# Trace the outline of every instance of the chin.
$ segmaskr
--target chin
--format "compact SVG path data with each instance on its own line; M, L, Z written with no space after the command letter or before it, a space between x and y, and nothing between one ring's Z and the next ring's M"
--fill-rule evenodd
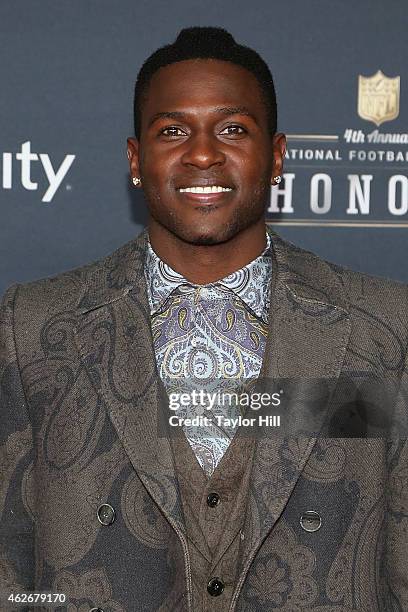
M177 237L193 245L200 246L207 246L221 244L233 238L239 231L234 227L223 226L225 227L220 227L208 229L198 228L192 229L190 226L182 229L178 227L178 231L174 232Z
M187 220L178 215L166 216L166 218L152 215L159 224L174 236L180 240L189 244L199 246L208 246L222 244L232 239L240 233L259 221L264 212L263 208L258 211L254 209L244 214L239 210L228 218L220 219L215 223L215 219L209 219L207 223L202 218L198 220L194 218Z
M211 235L201 235L203 236L199 236L192 239L191 244L193 244L197 246L202 246L215 245L225 241L226 240L220 240L217 236Z

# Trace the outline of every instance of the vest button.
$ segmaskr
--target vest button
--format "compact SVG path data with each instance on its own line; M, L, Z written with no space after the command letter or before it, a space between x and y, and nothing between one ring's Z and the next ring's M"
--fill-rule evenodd
M207 497L207 505L212 508L216 507L219 504L220 500L220 496L215 492L211 492Z
M308 532L314 532L320 529L322 522L320 515L316 511L310 510L302 514L300 518L300 524L303 529Z
M114 522L115 518L115 511L113 507L109 504L103 504L98 507L97 514L98 519L101 524L106 526L110 525Z
M214 597L221 595L221 594L224 590L224 584L219 577L215 577L211 579L210 579L207 585L207 590L210 595Z

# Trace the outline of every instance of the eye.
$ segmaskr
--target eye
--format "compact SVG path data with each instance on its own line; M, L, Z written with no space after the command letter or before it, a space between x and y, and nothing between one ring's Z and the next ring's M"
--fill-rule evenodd
M174 126L170 126L165 128L160 131L160 135L163 135L169 137L177 137L185 135L185 133L181 128Z
M231 136L237 135L241 135L245 133L246 133L246 129L245 129L241 126L236 124L233 124L229 125L220 132L220 134L233 135Z

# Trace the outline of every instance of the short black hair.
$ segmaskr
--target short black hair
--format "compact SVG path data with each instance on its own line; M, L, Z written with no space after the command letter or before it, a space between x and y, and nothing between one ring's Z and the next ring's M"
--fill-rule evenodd
M180 61L192 59L215 59L228 61L245 68L255 76L261 88L267 111L268 124L271 135L275 134L277 127L277 107L275 90L272 75L268 66L258 53L249 47L238 44L230 33L226 29L215 27L189 27L181 30L174 42L160 48L147 58L140 70L136 81L134 93L134 125L135 135L139 140L141 125L141 107L145 93L152 77L160 68Z

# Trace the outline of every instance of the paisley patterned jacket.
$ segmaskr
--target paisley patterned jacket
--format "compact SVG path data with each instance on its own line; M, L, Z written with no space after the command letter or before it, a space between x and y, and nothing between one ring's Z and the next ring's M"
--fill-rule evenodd
M54 608L60 612L85 612L95 608L108 612L192 611L191 578L181 502L169 441L158 434L157 419L167 398L156 370L143 266L147 231L99 262L44 280L11 287L4 296L0 320L0 610L15 609L7 594L35 591L66 594L67 600ZM395 612L408 610L408 447L406 443L406 412L408 309L406 286L346 270L296 247L271 232L274 258L268 336L262 370L264 377L304 380L320 378L334 382L351 375L373 377L396 391L388 407L401 427L387 437L346 436L341 428L331 436L276 438L260 435L255 450L238 577L229 610L241 612L281 611L288 612ZM329 401L311 416L322 425L330 412ZM223 610L220 596L214 599L212 610ZM316 530L304 529L308 518L320 527Z

